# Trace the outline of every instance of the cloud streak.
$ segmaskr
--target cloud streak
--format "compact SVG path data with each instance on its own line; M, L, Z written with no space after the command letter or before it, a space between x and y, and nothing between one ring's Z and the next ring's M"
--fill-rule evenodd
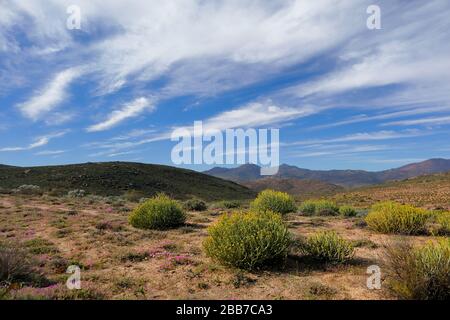
M138 116L145 111L151 112L155 110L155 107L149 99L144 97L135 99L134 101L125 104L119 109L115 110L103 121L87 128L87 132L95 132L104 131L112 128L118 125L122 122L130 118L133 118Z
M30 144L26 146L14 147L10 147L0 148L0 152L10 152L25 151L34 149L47 145L52 139L61 137L65 135L69 131L64 131L56 133L55 133L39 137L38 137Z
M399 132L395 131L382 131L366 133L357 133L335 138L325 139L315 139L288 143L285 145L292 145L290 146L299 145L326 144L340 142L349 142L372 141L376 141L397 139L401 139L417 137L422 136L429 134L424 132L413 130L408 131Z
M34 121L41 119L45 115L56 108L65 101L68 96L68 88L72 82L82 74L81 69L77 68L69 68L58 73L53 78L45 87L38 91L27 101L18 105L18 107L24 116Z

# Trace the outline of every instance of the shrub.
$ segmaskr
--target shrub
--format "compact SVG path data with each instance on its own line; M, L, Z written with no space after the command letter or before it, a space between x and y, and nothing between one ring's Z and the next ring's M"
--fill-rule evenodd
M31 259L25 250L17 246L9 244L0 244L0 285L3 283L7 285L11 283L28 284L38 286L47 285L50 283L47 279L37 272L37 269L35 265L35 261Z
M358 213L357 212L353 207L347 206L343 206L339 208L339 214L345 217L353 217L357 216Z
M272 190L265 190L260 193L257 197L251 204L251 208L256 211L260 211L262 212L266 211L270 211L282 214L286 214L297 210L294 200L291 196L286 193L276 191Z
M302 253L316 260L331 263L343 263L352 258L354 252L354 248L352 244L335 233L331 231L327 231L318 233L309 238L301 244L300 248Z
M86 191L81 189L77 189L75 190L69 191L67 195L71 198L82 198L86 196Z
M384 203L375 204L365 219L366 222L369 228L375 231L383 233L391 233L406 234L410 235L423 233L425 231L426 223L429 217L428 211L408 205L403 205L393 202L382 202Z
M129 221L132 226L143 229L156 229L161 230L173 228L182 225L185 221L186 217L185 213L179 203L176 201L163 194L160 194L148 200L136 208L129 216Z
M314 215L316 206L316 201L310 200L306 200L308 201L305 201L301 204L299 209L300 211L301 212L306 215Z
M450 212L441 212L443 213L438 213L436 216L436 221L438 224L440 229L439 230L440 233L445 234L450 234Z
M300 208L300 210L303 214L307 215L332 216L339 214L339 208L334 202L327 200L310 200L303 202L303 203Z
M446 300L450 299L450 239L446 238L434 243L430 242L422 247L414 248L409 242L400 242L386 249L387 261L390 275L391 275L389 282L391 288L399 297L404 299L425 300Z
M26 195L41 195L42 193L41 189L39 186L33 185L22 185L12 191L14 193Z
M241 204L239 201L233 200L229 200L227 201L223 201L222 204L224 208L229 209L235 209L240 208Z
M208 237L204 242L204 248L207 255L212 258L228 266L249 270L257 269L272 265L278 262L282 262L287 256L288 248L291 242L291 237L279 214L272 212L251 212L247 213L236 213L222 216L216 224L208 228Z
M128 190L123 194L123 198L128 201L138 203L141 199L145 197L146 195L145 193L137 190Z
M20 281L28 279L31 269L27 255L24 251L14 247L2 245L0 243L0 282L13 282Z
M203 201L196 199L192 199L187 201L184 203L184 208L185 210L194 211L204 211L207 209L207 205Z
M0 188L0 194L10 194L11 192L12 191L1 187Z

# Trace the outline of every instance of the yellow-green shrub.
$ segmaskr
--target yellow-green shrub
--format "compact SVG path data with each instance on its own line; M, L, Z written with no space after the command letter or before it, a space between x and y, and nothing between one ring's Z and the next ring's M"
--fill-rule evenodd
M404 299L425 300L446 300L450 299L450 239L446 238L434 243L430 242L422 247L414 248L410 243L403 241L387 248L387 260L390 276L389 283L391 288L399 297Z
M369 228L375 231L383 233L393 233L410 235L423 233L426 228L426 224L430 214L425 210L408 205L403 205L393 202L383 202L374 205L369 213L366 217L365 220Z
M207 206L205 202L198 199L191 199L184 202L183 206L186 210L193 211L205 211L207 208Z
M258 194L257 198L251 203L252 210L259 211L270 211L282 214L286 214L297 210L294 199L290 195L286 193L281 192L272 190L265 190Z
M251 270L269 266L282 261L286 258L289 246L291 242L291 237L281 217L281 215L273 212L249 212L247 213L236 213L222 216L217 223L208 228L208 236L203 243L206 254L210 257L225 265L242 269Z
M302 253L316 260L331 263L343 263L352 258L354 251L354 247L350 242L344 239L334 232L332 231L327 231L323 232L320 232L312 236L303 242L300 248Z
M307 215L334 216L338 214L339 214L339 208L334 202L327 200L307 200L302 203L300 207L300 211L304 214Z
M339 213L341 216L348 217L355 217L357 214L357 212L353 207L349 206L341 206L339 209Z
M445 234L450 234L450 212L441 212L436 215L436 221L438 224L440 228L440 233Z
M163 194L160 194L146 201L135 209L129 216L129 221L132 226L143 229L157 229L161 230L173 228L181 225L185 222L186 216L180 204L176 201Z

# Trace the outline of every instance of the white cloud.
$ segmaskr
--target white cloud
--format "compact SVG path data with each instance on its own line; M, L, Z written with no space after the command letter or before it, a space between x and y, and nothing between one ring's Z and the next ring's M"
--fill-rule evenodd
M184 1L134 0L126 1L112 0L106 5L100 0L76 0L82 11L82 31L97 39L88 45L76 42L73 37L75 33L65 28L66 9L73 1L65 0L6 1L11 14L9 20L13 22L3 26L5 34L17 26L26 29L28 39L32 44L27 54L55 56L60 54L89 65L101 93L112 92L130 83L134 84L168 76L169 81L162 93L166 95L177 95L185 93L213 94L260 80L291 65L304 61L324 51L337 46L365 26L355 27L360 19L354 12L365 12L367 0L334 1L331 6L328 0L307 1L303 0L289 1L280 0L268 1L241 0L217 1L188 0ZM78 58L67 50L68 46L80 53ZM28 21L26 26L21 22Z
M390 148L387 146L370 145L354 146L345 145L347 146L339 146L333 145L331 146L327 146L329 150L323 150L325 151L320 150L311 152L312 151L296 151L291 153L292 156L299 158L303 158L316 157L328 155L343 155L364 153L380 151L388 150ZM319 148L322 149L324 148Z
M48 144L52 139L64 136L69 131L61 131L63 132L59 132L43 136L38 137L33 140L35 141L26 146L16 147L10 147L0 148L0 152L6 152L25 151L35 149L44 146Z
M272 125L311 115L317 112L318 110L312 106L308 106L296 108L282 107L276 105L269 101L265 103L258 102L250 103L239 108L228 111L226 111L204 121L203 126L204 131L213 130L223 130L227 129L251 127L256 128Z
M47 150L43 151L35 153L35 155L43 156L52 155L58 155L62 154L66 152L65 150Z
M130 118L136 117L146 110L151 111L155 110L154 104L147 98L142 97L136 99L133 101L125 104L119 109L112 112L104 121L91 126L87 128L87 132L93 132L104 131L109 129Z
M350 106L357 104L365 104L366 109L371 109L375 106L381 106L393 108L403 105L421 104L428 107L447 105L450 101L450 61L448 57L450 53L450 31L447 18L450 13L450 7L448 3L433 0L424 2L414 1L414 5L405 10L401 3L393 1L382 5L382 13L383 29L374 31L366 30L361 32L332 54L335 58L336 66L312 80L308 80L287 89L283 92L313 104L319 104L327 101L333 107L339 104ZM380 95L357 94L373 88L390 87Z
M346 120L341 121L337 121L323 125L315 126L308 129L320 129L340 126L352 124L357 123L396 118L407 116L424 114L431 113L445 112L450 110L450 107L446 106L444 107L427 107L417 108L395 112L382 113L380 114L369 116L364 114L358 115Z
M278 128L288 121L294 119L308 116L316 112L315 108L311 107L295 108L290 108L277 106L269 102L263 103L260 102L256 103L250 103L241 107L228 111L223 112L213 117L202 120L203 128L203 133L207 133L216 130L222 131L227 129L240 128L262 128L276 125ZM170 130L161 132L156 132L152 135L143 139L135 141L124 141L116 142L114 138L110 141L93 143L88 144L87 147L96 148L109 149L113 152L123 149L131 148L142 145L171 139L171 135L174 130L182 128L187 130L193 134L193 126L188 126L184 127L175 127Z
M447 116L443 117L423 118L422 119L406 120L390 122L382 124L384 126L401 126L422 125L435 125L450 124L450 116Z
M366 133L358 133L347 135L341 137L326 139L318 139L299 141L285 144L288 145L300 145L323 144L341 142L346 142L369 141L377 141L395 139L400 139L417 137L426 135L428 133L415 130L406 130L401 132L393 131L382 131Z
M75 79L81 75L81 70L77 68L69 68L58 73L54 77L46 86L37 92L35 94L32 98L18 106L23 115L35 121L41 118L64 102L68 95L67 90L69 86Z

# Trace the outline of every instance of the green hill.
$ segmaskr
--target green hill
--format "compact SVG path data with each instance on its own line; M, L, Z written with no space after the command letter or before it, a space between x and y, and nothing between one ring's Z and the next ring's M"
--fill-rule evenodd
M162 191L178 199L185 199L193 197L197 197L207 201L238 199L248 199L255 196L254 192L244 186L200 173L194 171L159 165L119 162L110 163L92 163L58 166L32 167L24 167L0 166L0 188L11 189L27 184L39 186L42 190L47 191L67 192L76 189L82 189L89 193L106 196L115 195L121 195L128 191L133 190L142 192L146 197Z

